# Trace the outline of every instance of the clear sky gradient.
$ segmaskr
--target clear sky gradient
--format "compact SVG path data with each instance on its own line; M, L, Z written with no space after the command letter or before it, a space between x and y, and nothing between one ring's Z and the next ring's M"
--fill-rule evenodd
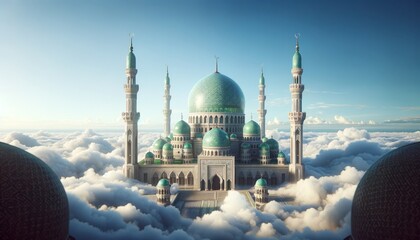
M295 45L294 33L299 33L304 72L302 80L305 85L303 96L303 108L307 113L309 123L356 123L373 121L377 124L407 122L420 127L420 60L420 1L269 1L265 0L199 1L108 1L104 0L88 1L47 1L1 0L0 5L0 129L122 128L121 112L125 110L125 98L123 87L125 80L125 60L129 45L129 33L134 33L134 50L137 60L139 90L138 99L141 128L162 129L163 84L168 64L172 85L171 92L172 124L180 119L181 113L188 114L188 93L195 83L215 70L214 56L219 56L219 71L235 80L241 87L246 98L246 114L249 121L251 112L256 120L258 82L262 65L266 76L267 120L277 119L281 123L288 123L287 114L291 110L289 86L292 79L290 72Z

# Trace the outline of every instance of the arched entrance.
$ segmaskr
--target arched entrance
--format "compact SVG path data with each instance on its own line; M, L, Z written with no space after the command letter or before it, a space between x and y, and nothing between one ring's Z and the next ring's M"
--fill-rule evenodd
M220 186L221 188L220 183L221 181L218 175L215 175L212 180L212 185L211 183L212 188L210 189L215 190L220 190Z
M205 190L205 181L203 180L201 180L200 185L200 190L203 191Z

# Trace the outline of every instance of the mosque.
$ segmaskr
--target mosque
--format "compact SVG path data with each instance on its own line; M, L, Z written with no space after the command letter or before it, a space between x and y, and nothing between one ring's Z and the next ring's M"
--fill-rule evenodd
M125 156L124 175L155 186L162 179L168 179L170 184L178 182L180 189L203 190L227 190L254 186L257 180L262 178L270 186L276 186L286 182L293 182L303 178L302 153L303 125L306 115L302 110L302 93L305 86L301 83L302 67L298 38L296 38L296 50L293 56L293 62L291 71L293 78L290 88L292 99L292 110L289 114L290 128L290 161L287 161L284 153L280 151L278 142L274 139L265 137L265 116L267 111L265 107L265 79L262 71L259 81L259 96L258 123L252 120L245 122L245 97L239 85L232 79L218 71L217 60L215 71L197 82L189 93L189 113L187 121L181 120L177 122L171 132L170 85L169 73L167 72L164 88L164 105L163 109L164 125L163 137L155 140L149 151L145 155L143 159L138 160L138 122L140 115L137 111L137 94L139 87L136 81L136 61L132 43L127 57L126 66L127 81L124 87L126 98L126 111L121 114L126 124L125 135Z

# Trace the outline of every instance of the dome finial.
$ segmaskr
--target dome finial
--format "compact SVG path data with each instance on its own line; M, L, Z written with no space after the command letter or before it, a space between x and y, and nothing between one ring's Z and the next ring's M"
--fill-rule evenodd
M300 33L296 33L295 35L296 41L296 51L299 51L299 41Z
M219 57L215 56L215 62L216 66L214 67L216 67L215 72L218 73L218 61Z
M134 33L131 33L129 34L130 38L130 52L133 52L133 45L132 40L134 36Z
M250 112L251 120L253 120L253 114L251 113Z
M181 120L183 120L183 113L181 113Z

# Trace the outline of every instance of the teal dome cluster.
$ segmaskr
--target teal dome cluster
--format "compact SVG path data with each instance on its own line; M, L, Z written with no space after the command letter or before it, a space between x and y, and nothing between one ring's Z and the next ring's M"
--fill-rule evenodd
M161 150L163 147L167 142L164 140L160 138L156 140L153 144L153 149L156 150Z
M165 187L170 186L170 184L168 180L169 179L163 178L162 179L161 178L157 184L158 187Z
M240 113L244 113L245 103L244 95L238 84L230 78L218 72L215 72L197 82L189 93L189 113L208 112L217 112Z
M260 128L259 124L252 120L249 121L249 122L244 125L243 130L243 134L246 135L260 135Z
M185 120L180 120L180 121L176 123L173 132L174 134L183 135L190 135L191 128L190 127L187 122L183 121Z
M262 155L266 155L270 153L270 147L268 143L261 143L259 146L260 154Z
M230 142L228 134L224 131L218 128L213 128L213 129L209 131L204 135L203 142L203 148L209 148L226 147L230 147Z
M281 151L278 153L278 158L286 158L285 154Z
M145 158L154 158L154 154L152 152L148 152L145 154Z
M279 148L278 142L272 138L270 139L269 139L264 143L267 143L269 146L271 150L278 150Z
M266 187L267 185L267 181L265 179L261 178L257 180L255 184L255 187Z

